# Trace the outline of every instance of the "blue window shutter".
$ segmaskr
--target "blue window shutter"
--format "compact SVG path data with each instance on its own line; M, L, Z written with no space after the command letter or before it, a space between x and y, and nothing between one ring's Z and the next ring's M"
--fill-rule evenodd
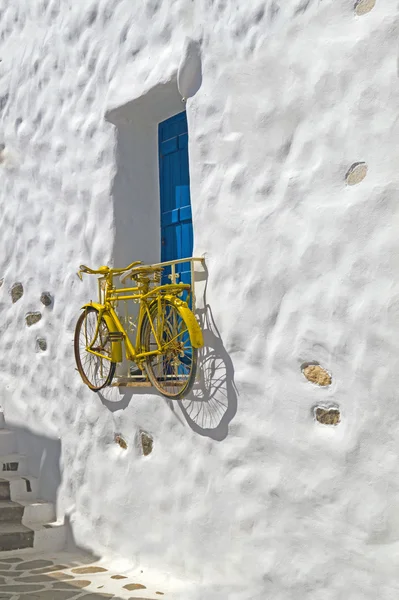
M164 262L192 256L193 244L193 232L189 180L188 139L188 131L186 113L183 112L159 124L159 160L160 182L161 224L161 261ZM189 264L180 266L176 269L180 274L180 281L190 284L190 269Z

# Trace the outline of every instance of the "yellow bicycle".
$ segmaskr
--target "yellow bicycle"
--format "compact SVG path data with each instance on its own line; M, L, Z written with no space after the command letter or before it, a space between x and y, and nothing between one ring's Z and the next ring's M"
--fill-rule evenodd
M75 329L74 346L77 368L84 382L91 390L96 391L110 385L114 376L117 363L122 362L122 344L124 341L126 358L145 370L149 380L165 397L179 399L185 396L193 386L196 375L198 349L203 346L203 338L201 329L193 313L181 296L190 294L190 285L175 283L161 285L162 267L144 266L141 262L135 262L123 269L114 269L104 265L95 270L81 264L78 274L82 280L82 273L99 275L99 302L91 302L84 305ZM131 340L116 311L116 307L121 300L131 300L139 304L135 344ZM121 282L131 279L136 283L135 287L117 288L113 285L115 275L122 275Z

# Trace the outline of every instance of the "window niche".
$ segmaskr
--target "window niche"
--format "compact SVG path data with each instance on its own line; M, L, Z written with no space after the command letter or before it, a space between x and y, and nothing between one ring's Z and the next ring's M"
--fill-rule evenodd
M158 124L185 109L178 90L176 79L156 85L135 98L106 112L106 119L115 126L116 142L115 163L116 171L112 188L114 219L113 265L120 267L137 260L148 264L160 262L161 253L160 208L158 149ZM117 370L118 376L128 376L131 363L124 362ZM134 318L134 305L128 303L129 315Z

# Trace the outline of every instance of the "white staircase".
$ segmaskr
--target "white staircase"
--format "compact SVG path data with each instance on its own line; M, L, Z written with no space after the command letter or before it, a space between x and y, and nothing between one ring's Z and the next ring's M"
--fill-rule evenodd
M26 456L18 453L16 432L5 428L4 415L0 411L0 552L25 548L33 548L38 551L43 552L48 551L52 552L62 550L66 542L66 529L63 522L56 521L55 507L52 503L40 499L38 480L28 474L28 461Z

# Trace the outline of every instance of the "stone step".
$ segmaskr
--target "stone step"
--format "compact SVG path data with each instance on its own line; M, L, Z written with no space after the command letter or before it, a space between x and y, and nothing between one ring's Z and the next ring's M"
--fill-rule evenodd
M17 452L17 443L16 436L15 432L7 429L0 429L0 456L6 455Z
M63 521L56 521L43 524L29 523L28 527L33 530L34 534L33 548L38 552L55 552L65 549L67 537L67 529Z
M0 479L0 499L10 499L14 501L26 500L29 501L36 500L38 496L38 479L29 475L25 476L20 476L19 474L10 472L2 472ZM8 486L8 497L6 494L6 486Z
M23 511L22 524L28 526L33 523L42 524L48 523L54 521L56 517L54 503L39 499L34 501L19 500L18 504L22 505Z
M1 456L0 457L0 479L1 477L1 472L5 472L18 473L19 475L23 475L27 473L28 466L27 463L27 457L22 454L15 453Z
M33 547L34 543L34 532L30 529L19 523L0 523L0 551L18 550L19 549Z
M2 479L0 479L0 500L9 500L10 498L10 486L9 481Z
M21 523L22 521L24 511L24 507L17 503L13 502L10 500L0 500L0 522L12 522Z

